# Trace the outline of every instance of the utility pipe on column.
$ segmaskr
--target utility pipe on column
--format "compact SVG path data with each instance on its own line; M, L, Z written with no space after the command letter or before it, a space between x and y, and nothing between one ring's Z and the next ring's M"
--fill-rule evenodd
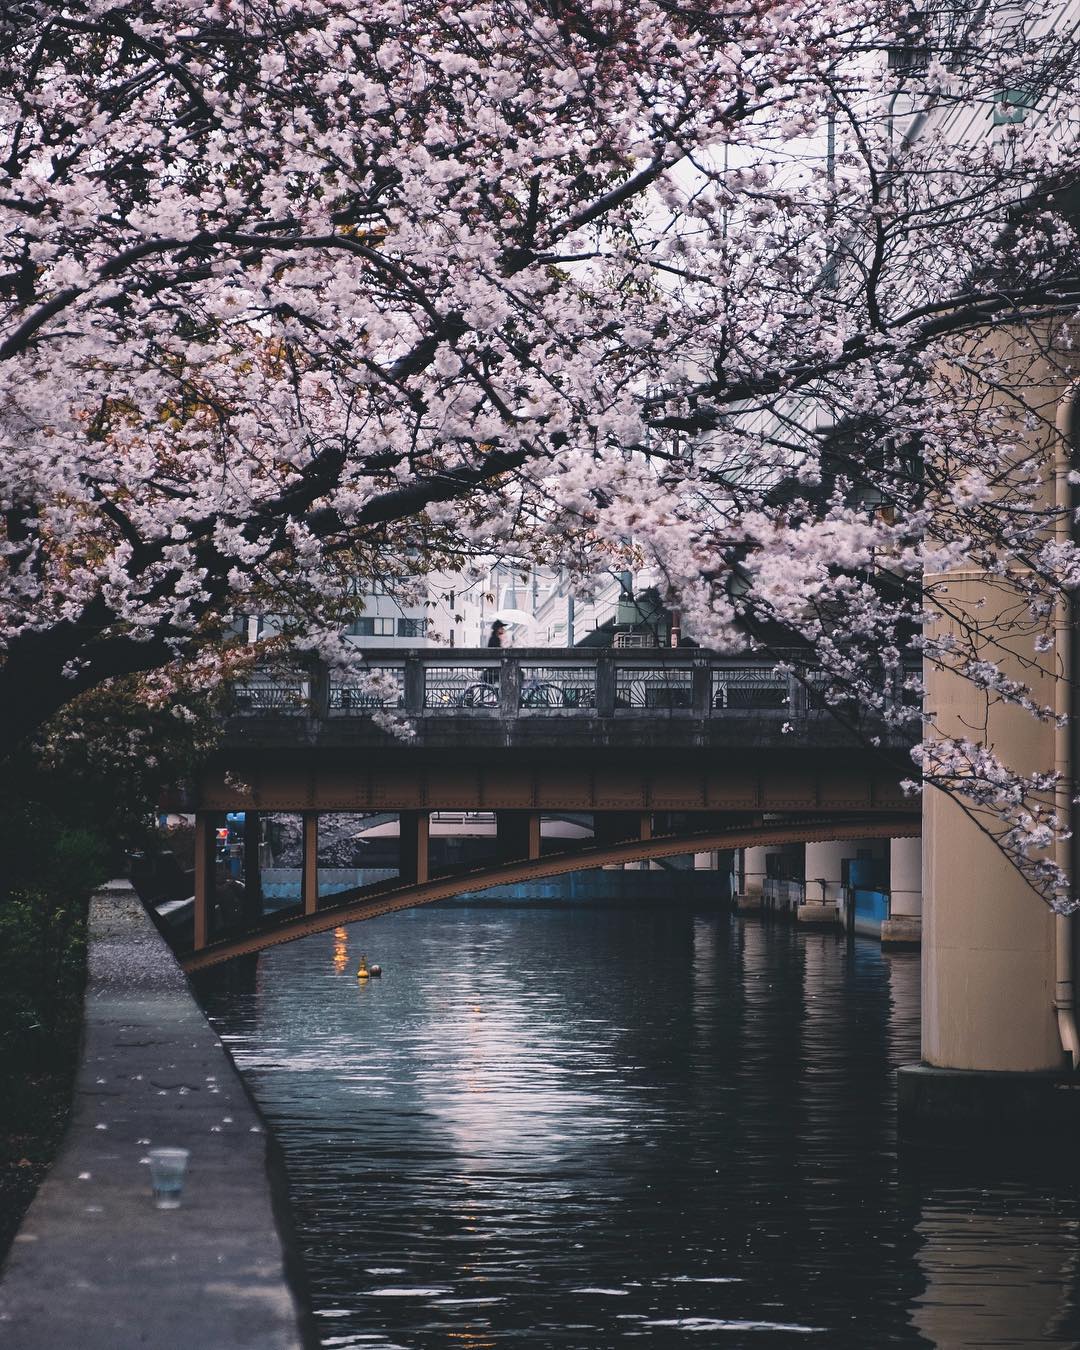
M1073 694L1073 602L1071 596L1059 592L1055 607L1055 649L1057 664L1055 687L1055 768L1056 772L1055 807L1059 822L1068 821L1070 838L1058 837L1055 843L1055 862L1070 878L1070 888L1075 888L1071 837L1075 827L1074 793L1070 746L1077 701ZM1073 1069L1080 1069L1080 1032L1077 1025L1075 1001L1074 916L1058 914L1055 919L1055 980L1054 1003L1062 1049L1071 1057ZM1080 392L1074 385L1060 403L1057 417L1054 467L1055 535L1058 542L1067 545L1073 532L1067 449L1075 435L1074 414Z

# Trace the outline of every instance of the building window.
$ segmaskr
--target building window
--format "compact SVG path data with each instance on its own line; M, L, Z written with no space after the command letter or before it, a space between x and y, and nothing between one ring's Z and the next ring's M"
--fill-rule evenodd
M371 616L357 619L350 624L347 631L350 635L363 637L380 636L394 636L394 618Z
M397 636L402 637L424 637L428 621L423 618L414 618L402 617L397 620Z

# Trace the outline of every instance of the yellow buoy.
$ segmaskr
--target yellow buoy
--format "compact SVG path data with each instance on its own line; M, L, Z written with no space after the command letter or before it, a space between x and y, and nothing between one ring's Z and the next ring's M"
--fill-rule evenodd
M362 980L369 978L370 972L366 963L366 956L362 955L360 959L360 963L357 972L357 979Z

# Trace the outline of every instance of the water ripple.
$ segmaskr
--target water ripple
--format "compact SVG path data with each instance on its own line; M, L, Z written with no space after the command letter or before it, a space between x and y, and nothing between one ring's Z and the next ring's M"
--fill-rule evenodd
M285 946L200 980L202 996L286 1150L294 1212L327 1348L602 1350L624 1343L659 1350L704 1338L764 1350L810 1341L835 1350L893 1347L1080 1346L1075 1287L1080 1261L1080 1203L1071 1191L1021 1182L965 1183L906 1175L895 1159L893 1068L918 1058L918 955L885 956L875 943L679 909L432 909L384 917L349 932L345 968L329 934ZM382 981L358 983L352 973L361 950L384 967Z

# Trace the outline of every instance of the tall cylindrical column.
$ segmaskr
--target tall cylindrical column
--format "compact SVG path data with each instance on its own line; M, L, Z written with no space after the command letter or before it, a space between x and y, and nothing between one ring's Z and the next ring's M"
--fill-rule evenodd
M739 888L735 896L735 908L742 912L756 912L761 909L764 901L764 884L766 876L766 861L768 850L764 847L750 847L741 850L741 871L738 878Z
M766 874L766 858L769 851L766 847L751 847L743 850L743 873L742 892L747 895L761 895Z
M838 904L843 900L842 879L842 864L844 859L857 856L859 844L849 839L823 842L808 842L805 846L804 878L805 882L805 900L807 904Z
M1060 1069L1063 1061L1054 1010L1054 916L979 825L945 792L928 786L923 797L923 1062L949 1069L999 1071ZM985 727L978 737L1017 773L1051 772L1054 761L1053 726L1016 707L988 699L967 680L946 670L927 669L927 703L940 734L971 738L973 727ZM955 616L970 615L983 631L1005 633L1010 629L1009 615L994 613L1011 599L982 574L957 572L935 580L937 594ZM1052 679L1039 677L1030 635L1012 638L1013 660L1008 647L999 641L994 654L1006 675L1029 681L1039 702L1053 705Z
M804 859L804 900L795 913L798 923L831 927L840 921L840 908L843 898L843 860L857 855L858 844L847 839L821 842L806 842Z
M890 908L892 916L922 916L922 842L919 837L890 839Z
M1009 823L926 782L923 795L922 1064L902 1067L897 1080L902 1132L913 1138L956 1134L965 1147L976 1137L996 1136L1012 1148L1020 1133L1060 1140L1071 1152L1080 1124L1080 1091L1057 1075L1068 1064L1061 1044L1074 1008L1055 1006L1059 961L1067 974L1072 952L1057 950L1056 916L999 849L991 835L1004 833ZM1022 579L962 566L924 579L927 612L926 713L932 736L976 743L1019 776L1068 772L1071 766L1055 744L1055 725L982 689L949 666L969 659L990 661L1004 679L1021 682L1037 706L1062 710L1068 703L1068 651L1041 650L1056 637L1053 613L1034 623ZM1009 332L999 332L986 340L1001 355L1001 372L1015 361L1016 381L997 374L1015 408L1025 464L1043 455L1045 497L1024 502L1025 512L1054 507L1053 485L1066 486L1067 459L1076 451L1072 391L1062 393L1056 433L1047 416L1062 369L1033 363L1029 331L1015 348ZM1066 534L1071 523L1066 496L1057 498L1058 530ZM1057 334L1050 327L1040 333L1041 350L1053 354ZM1014 491L1007 461L1001 464L1001 492ZM1033 410L1027 428L1018 420L1025 401ZM1041 805L1054 806L1049 792Z
M922 910L922 840L917 837L890 839L890 896L889 915L881 924L881 942L886 947L918 947L921 942Z

